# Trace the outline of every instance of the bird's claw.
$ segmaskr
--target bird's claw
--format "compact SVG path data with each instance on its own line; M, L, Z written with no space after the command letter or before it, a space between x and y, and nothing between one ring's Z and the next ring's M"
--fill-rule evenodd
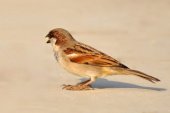
M72 90L92 90L93 88L89 85L67 85L63 84L62 86L64 87L61 89Z

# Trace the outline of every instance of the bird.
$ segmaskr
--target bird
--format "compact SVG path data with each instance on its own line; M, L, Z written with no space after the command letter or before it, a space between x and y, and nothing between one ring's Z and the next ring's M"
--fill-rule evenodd
M137 70L132 69L123 64L119 61L104 53L88 45L82 43L74 39L72 35L66 30L62 28L55 28L48 32L48 33L45 38L47 39L46 43L51 43L53 50L55 58L57 61L65 70L81 77L86 77L89 79L87 80L79 83L75 85L68 85L64 84L62 89L69 90L89 90L94 89L91 84L95 82L97 78L114 75L134 75L149 81L153 83L160 81L159 79L149 75Z

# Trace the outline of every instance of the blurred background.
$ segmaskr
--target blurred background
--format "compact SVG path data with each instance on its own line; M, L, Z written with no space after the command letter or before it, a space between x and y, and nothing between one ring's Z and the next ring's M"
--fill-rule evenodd
M170 99L169 91L170 85L169 81L170 67L170 0L88 0L84 1L80 0L22 0L15 1L9 0L1 0L0 3L0 101L0 113L71 113L69 112L79 113L92 112L101 113L105 112L110 113L116 112L117 113L127 112L132 113L169 113ZM101 79L94 85L97 89L93 91L77 92L63 91L61 85L64 84L76 84L81 79L68 73L58 66L54 58L51 46L45 43L45 36L51 29L60 27L66 29L79 41L90 45L116 58L130 67L147 73L161 79L163 82L156 84L152 84L140 79L134 77L118 76L113 76Z

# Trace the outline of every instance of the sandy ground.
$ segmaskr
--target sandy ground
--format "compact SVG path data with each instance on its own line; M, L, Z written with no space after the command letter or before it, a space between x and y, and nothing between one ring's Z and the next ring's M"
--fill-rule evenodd
M0 113L170 113L170 76L169 78L170 70L170 0L115 0L72 0L68 1L46 0L31 0L27 1L19 0L15 1L9 0L1 0L0 3L0 84ZM144 72L159 78L161 79L161 83L153 84L142 79L131 76L112 76L100 79L94 84L95 90L89 91L70 91L62 90L61 84L75 84L83 79L77 76L73 76L58 66L54 58L51 46L45 43L44 37L50 29L51 29L57 27L61 27L70 31L77 40L93 46L118 59L130 67Z

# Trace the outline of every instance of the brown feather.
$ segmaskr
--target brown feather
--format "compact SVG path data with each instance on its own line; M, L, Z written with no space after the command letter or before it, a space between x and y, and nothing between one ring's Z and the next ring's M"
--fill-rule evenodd
M128 69L122 69L122 74L126 74L127 75L132 74L130 75L135 75L149 81L153 83L161 81L159 79L144 73L136 70Z
M87 46L83 44L77 44L72 48L68 48L65 50L64 51L66 55L67 55L70 60L71 61L75 63L90 65L104 67L115 67L128 68L128 67L122 64L118 61L107 55L91 47ZM71 55L74 54L74 56Z

